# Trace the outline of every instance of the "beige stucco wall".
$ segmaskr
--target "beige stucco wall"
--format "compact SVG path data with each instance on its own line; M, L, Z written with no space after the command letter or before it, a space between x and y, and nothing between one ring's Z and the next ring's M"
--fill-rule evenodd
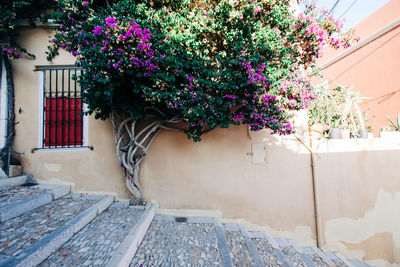
M368 259L371 264L379 266L391 266L391 264L400 264L400 178L399 170L400 158L400 139L367 139L365 140L332 140L318 145L317 170L317 176L319 183L322 227L324 248L330 250L337 250L347 256Z
M32 148L38 148L39 120L39 72L33 72L35 65L62 65L74 63L74 58L63 51L51 62L47 62L45 53L51 33L47 28L30 29L26 28L20 30L20 41L27 50L35 55L36 59L25 58L13 61L14 80L15 84L16 135L14 144L17 152L21 153L25 172L34 174L35 178L41 182L50 183L62 183L72 185L74 192L102 192L116 195L119 198L129 198L129 194L125 188L122 172L115 156L115 150L111 125L108 121L99 121L89 117L89 145L95 147L93 151L87 149L80 151L37 151L31 153Z
M312 185L310 163L310 157L305 148L294 139L286 139L282 142L277 140L273 137L265 140L257 141L257 143L266 143L267 164L252 164L251 143L246 126L215 130L205 135L201 143L194 143L183 135L170 132L163 132L154 142L148 155L143 163L141 172L145 199L155 200L159 203L161 208L186 208L219 210L223 211L223 216L229 218L246 218L250 221L257 224L266 224L276 229L294 231L297 226L313 227ZM283 145L273 145L274 141ZM288 213L292 219L287 219Z
M293 136L285 137L271 136L265 132L249 133L246 126L215 130L205 135L200 143L194 143L183 134L172 132L163 132L157 137L143 162L140 175L145 200L151 200L158 204L161 212L187 214L218 215L226 221L237 220L248 224L251 228L268 230L273 236L284 236L296 239L302 244L314 244L316 239L310 152ZM347 256L367 259L378 266L388 266L392 263L400 264L400 178L399 172L400 140L371 139L362 141L348 140L329 141L313 146L317 151L316 174L319 184L319 192L323 247L332 250L338 250ZM26 59L14 61L14 76L16 91L16 129L15 150L22 153L25 172L31 172L40 182L71 184L74 192L98 192L114 194L121 198L129 198L115 154L111 125L108 121L89 120L89 145L94 146L94 150L72 151L30 151L38 145L39 75L33 71L34 65L46 65L45 53L49 33L47 29L25 30L21 31L21 43L38 57L34 60ZM64 64L73 63L73 57L62 54L51 64ZM299 126L298 136L308 144L303 131ZM305 125L298 118L295 123Z

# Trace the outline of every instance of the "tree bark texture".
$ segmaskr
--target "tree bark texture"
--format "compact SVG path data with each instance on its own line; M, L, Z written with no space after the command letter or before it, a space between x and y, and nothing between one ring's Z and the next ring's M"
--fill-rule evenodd
M142 189L139 182L139 168L141 163L148 151L156 136L164 129L181 131L183 130L173 126L181 122L182 118L176 117L169 119L159 119L155 118L149 121L136 121L128 116L125 117L112 112L111 117L116 146L116 154L124 173L127 188L132 195L131 204L138 204L142 199Z

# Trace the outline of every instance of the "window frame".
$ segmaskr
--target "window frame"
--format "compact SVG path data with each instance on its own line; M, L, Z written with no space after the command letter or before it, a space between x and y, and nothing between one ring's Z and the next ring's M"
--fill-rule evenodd
M0 84L0 117L0 147L4 147L6 143L8 126L8 97L7 78L7 74L4 60L0 60L1 64L0 69L1 67Z
M39 97L38 101L39 105L38 114L38 148L34 150L45 151L80 151L85 150L92 149L89 145L88 141L89 131L89 120L87 115L82 116L82 145L76 146L71 145L59 146L45 146L44 139L44 133L43 131L45 127L44 122L44 103L45 99L44 94L46 82L45 79L45 71L50 70L61 70L59 69L68 70L74 70L78 69L80 70L82 69L73 65L45 65L41 66L35 66L35 71L38 71L39 75L39 88L38 92ZM82 106L82 111L84 112L88 111L87 106L84 102Z

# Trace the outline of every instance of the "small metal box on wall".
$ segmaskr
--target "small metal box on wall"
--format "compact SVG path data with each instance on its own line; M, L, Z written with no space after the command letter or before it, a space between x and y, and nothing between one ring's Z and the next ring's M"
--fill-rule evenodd
M252 154L251 152L252 158L252 163L255 164L266 164L267 162L267 149L265 144L263 143L258 143L256 144L251 144L251 148Z

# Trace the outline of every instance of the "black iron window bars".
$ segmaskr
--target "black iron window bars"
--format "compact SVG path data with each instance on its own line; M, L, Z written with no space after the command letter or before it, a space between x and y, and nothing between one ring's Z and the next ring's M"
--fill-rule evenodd
M73 66L37 66L35 70L41 72L43 101L42 104L42 128L41 145L35 149L62 148L92 147L85 145L84 126L84 115L83 117L84 106L81 94L81 89L77 80L82 71L80 68Z

